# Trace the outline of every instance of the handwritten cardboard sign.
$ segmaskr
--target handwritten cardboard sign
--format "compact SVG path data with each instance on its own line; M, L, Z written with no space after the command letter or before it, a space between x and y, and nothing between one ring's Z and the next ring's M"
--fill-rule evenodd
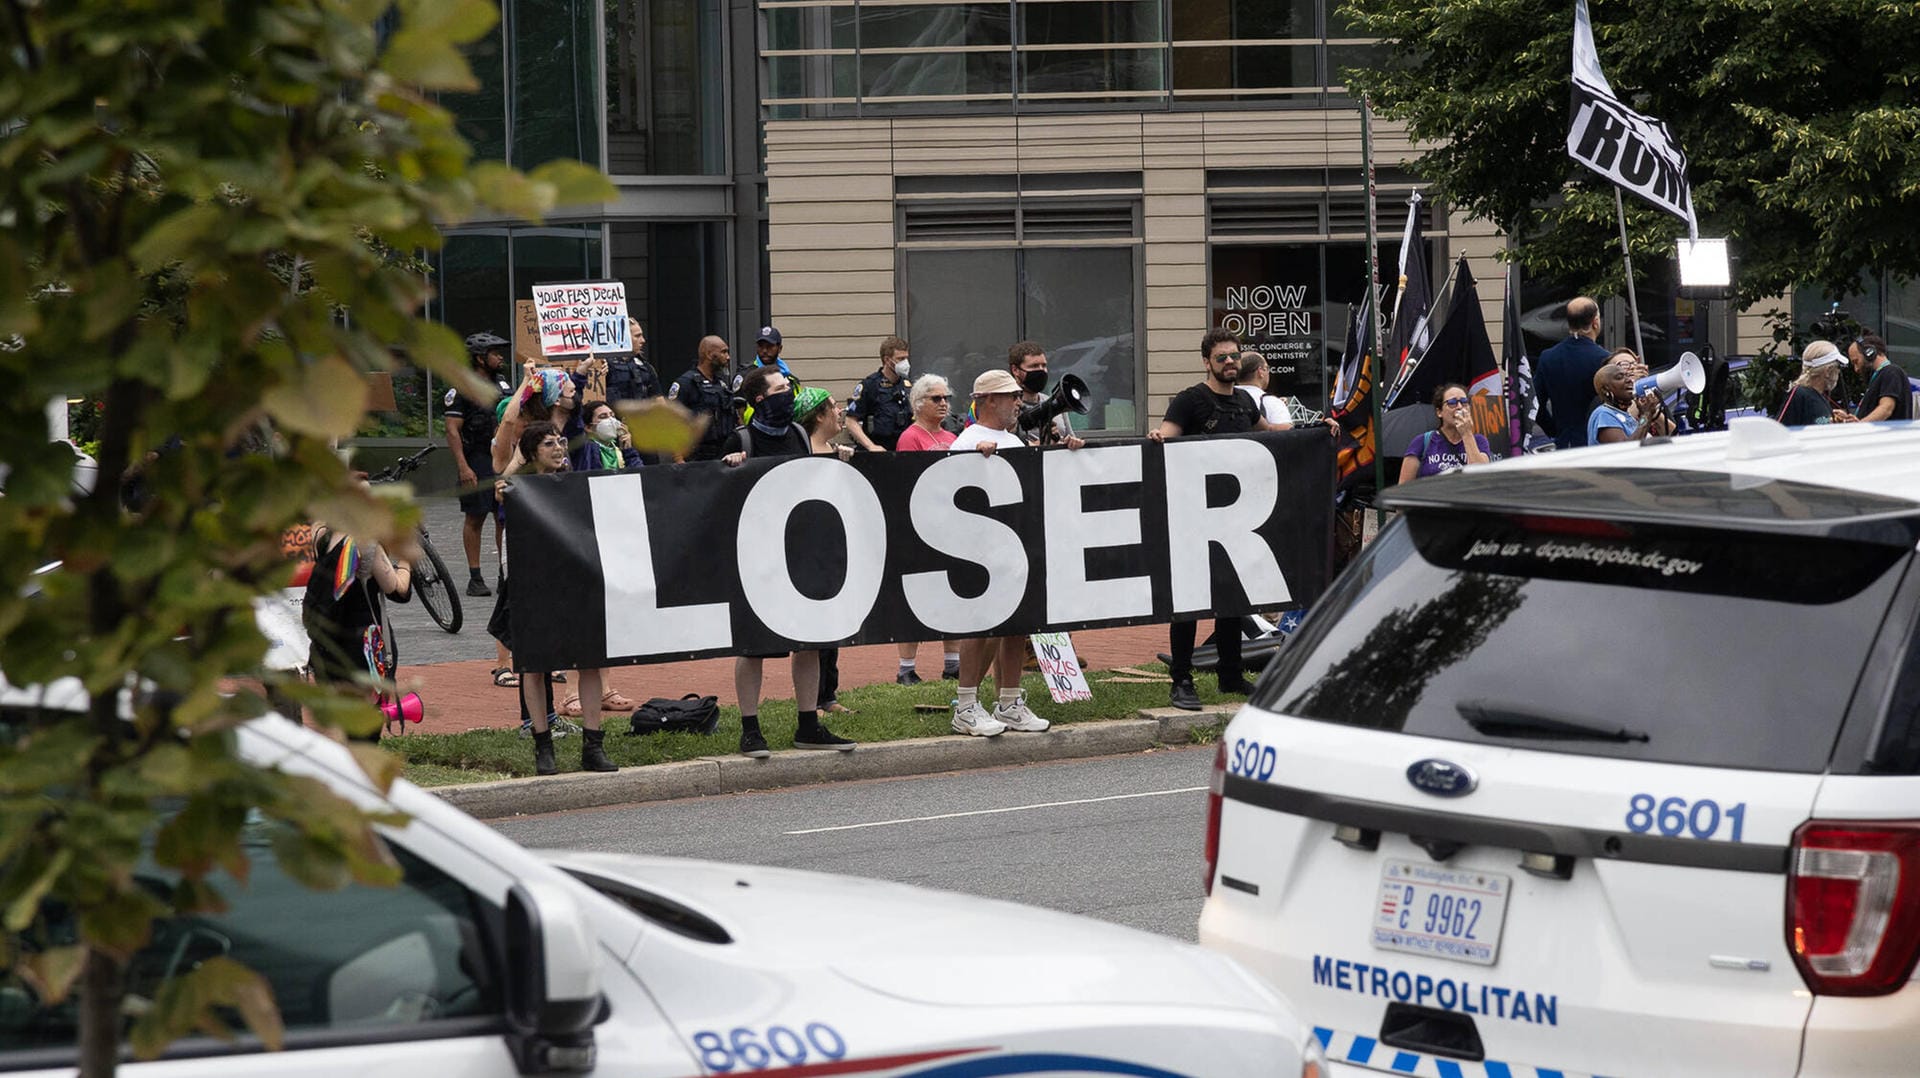
M516 300L513 324L513 347L516 366L527 360L539 360L542 356L540 349L539 323L536 305L533 300Z
M1031 634L1030 640L1051 696L1056 703L1092 699L1090 686L1079 663L1068 632Z
M548 358L631 351L627 304L623 282L615 280L552 284L537 284L532 287L541 353Z

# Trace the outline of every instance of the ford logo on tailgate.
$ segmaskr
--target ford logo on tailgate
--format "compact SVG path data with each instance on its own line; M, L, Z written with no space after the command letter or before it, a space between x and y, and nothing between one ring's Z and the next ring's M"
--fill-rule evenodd
M1436 758L1421 759L1409 766L1406 773L1408 781L1416 788L1426 793L1444 797L1460 797L1472 792L1477 787L1477 777L1466 767Z

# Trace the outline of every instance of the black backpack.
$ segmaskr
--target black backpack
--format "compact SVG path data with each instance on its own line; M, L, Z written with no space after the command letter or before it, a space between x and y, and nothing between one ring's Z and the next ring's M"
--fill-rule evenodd
M694 732L710 736L717 726L719 711L716 695L701 696L690 693L679 699L659 698L649 699L634 711L631 720L630 735L644 735L660 732Z

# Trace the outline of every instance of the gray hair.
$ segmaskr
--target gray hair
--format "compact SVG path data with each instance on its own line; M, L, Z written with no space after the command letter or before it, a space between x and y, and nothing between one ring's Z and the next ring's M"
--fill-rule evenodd
M952 389L947 379L936 374L924 374L913 381L909 400L912 410L917 413L920 407L936 390L945 392L951 395Z
M1844 356L1837 362L1812 365L1812 361L1840 355L1838 347L1828 340L1813 340L1802 351L1800 372L1794 383L1830 393L1838 382L1842 368L1845 364Z

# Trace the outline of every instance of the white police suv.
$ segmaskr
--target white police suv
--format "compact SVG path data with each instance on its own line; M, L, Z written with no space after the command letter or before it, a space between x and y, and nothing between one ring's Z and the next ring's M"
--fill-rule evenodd
M180 1042L159 1061L122 1066L128 1076L354 1076L360 1078L586 1073L638 1078L752 1073L980 1078L1029 1074L1318 1078L1320 1047L1274 991L1233 961L1195 947L1076 917L886 883L720 864L591 854L538 856L404 781L380 798L344 748L276 717L243 728L241 751L253 764L316 777L359 803L404 811L412 822L384 833L405 874L398 887L315 892L294 881L277 863L269 827L248 834L252 873L244 888L220 880L229 911L163 921L130 970L131 1007L150 1000L165 977L226 955L267 976L289 1033L282 1053L200 1039ZM77 1019L71 1003L46 1007L23 984L0 971L0 1069L72 1074ZM133 870L164 892L172 883L151 861ZM844 928L829 937L805 928L821 915Z
M1366 1071L1433 1076L1719 1075L1760 1076L1913 1075L1920 1067L1920 669L1920 427L1855 424L1790 431L1762 418L1667 444L1608 446L1496 464L1396 487L1388 503L1402 512L1323 598L1223 735L1210 807L1207 898L1199 938L1269 977L1314 1025L1336 1075Z

